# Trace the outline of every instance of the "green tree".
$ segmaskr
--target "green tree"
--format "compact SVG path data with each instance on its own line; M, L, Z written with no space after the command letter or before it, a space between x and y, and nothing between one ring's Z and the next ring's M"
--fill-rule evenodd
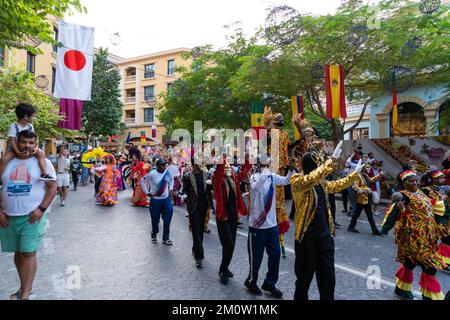
M47 19L51 16L61 19L67 14L72 13L74 9L79 12L86 12L86 8L83 7L80 0L0 0L0 48L5 46L24 49L36 53L40 53L40 51L36 46L41 42L56 44L54 37L54 32L52 26Z
M64 132L66 132L56 127L58 121L61 117L59 115L59 108L57 104L57 100L44 92L35 87L33 75L25 71L19 70L12 69L0 71L0 137L4 139L7 135L7 131L10 125L17 120L15 113L15 107L20 102L32 104L38 111L33 124L36 132L41 141L47 138L55 137Z
M88 141L90 137L106 137L114 135L120 135L125 128L125 124L122 121L122 104L120 100L120 91L119 87L121 78L118 69L113 63L108 60L108 53L107 49L100 48L98 52L95 54L94 61L92 83L92 90L91 101L85 102L83 106L83 113L82 117L83 129Z
M403 65L414 70L416 75L416 84L425 83L449 83L449 67L448 40L449 34L448 7L441 6L440 10L430 16L420 14L418 3L408 0L383 0L378 3L381 28L368 29L367 38L364 42L356 45L348 40L352 27L359 25L368 26L373 14L373 10L359 1L346 0L334 15L322 16L302 16L302 34L293 44L273 51L266 68L261 69L257 67L263 57L249 55L242 58L244 62L231 83L233 93L239 96L251 95L263 92L270 92L277 96L304 95L308 107L332 129L334 142L342 139L343 135L357 126L362 119L365 109L372 99L386 92L381 80L387 69L395 65ZM326 64L343 64L345 68L347 98L356 97L364 107L359 119L353 126L344 131L341 122L336 119L327 119L325 115L325 89L323 77L314 77L312 71L314 65L322 66ZM407 41L414 37L420 37L421 45L415 54L409 57L402 54L402 48ZM288 112L290 106L286 105L283 111Z

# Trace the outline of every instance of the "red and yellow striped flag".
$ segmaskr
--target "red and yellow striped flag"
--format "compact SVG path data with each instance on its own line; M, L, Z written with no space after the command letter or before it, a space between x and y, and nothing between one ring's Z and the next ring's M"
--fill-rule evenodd
M397 99L396 86L395 79L395 75L394 73L393 86L392 105L393 105L392 112L392 126L394 130L397 128L398 120L398 116Z
M302 121L304 118L304 117L303 96L291 96L292 114L293 120L297 114L300 114ZM300 139L300 134L294 124L294 135L296 140Z
M344 87L344 69L343 65L326 65L325 68L326 95L326 115L328 119L335 118L347 118L346 107Z

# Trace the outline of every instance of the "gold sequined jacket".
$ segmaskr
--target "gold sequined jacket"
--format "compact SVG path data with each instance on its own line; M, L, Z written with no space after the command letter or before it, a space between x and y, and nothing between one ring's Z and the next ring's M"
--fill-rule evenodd
M330 159L307 175L301 174L294 174L291 178L291 186L296 207L295 220L295 239L301 242L315 215L317 204L317 195L314 187L321 183L324 190L326 200L328 193L334 193L339 192L351 186L358 178L358 173L354 172L344 178L338 180L330 181L325 180L326 177L333 172L332 160ZM328 206L327 205L329 227L332 235L334 236L334 224L332 216Z
M369 201L369 195L371 191L371 190L367 184L364 177L362 175L358 174L358 178L356 182L354 183L352 187L356 192L357 199L357 203L363 205L367 205ZM380 175L379 175L372 177L366 176L366 177L370 182L371 183L375 182L381 179L383 177Z

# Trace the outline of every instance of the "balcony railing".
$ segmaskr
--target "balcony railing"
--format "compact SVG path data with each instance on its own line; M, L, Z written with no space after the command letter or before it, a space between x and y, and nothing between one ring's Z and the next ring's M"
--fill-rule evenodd
M125 99L125 103L134 103L136 101L136 97L126 97Z
M134 124L135 122L135 118L125 118L125 120L124 120L126 124Z
M130 75L125 77L125 81L128 82L136 81L136 75Z

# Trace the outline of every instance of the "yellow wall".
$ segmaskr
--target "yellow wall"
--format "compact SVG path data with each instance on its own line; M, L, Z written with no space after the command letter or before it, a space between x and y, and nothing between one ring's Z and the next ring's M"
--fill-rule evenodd
M154 86L155 97L160 104L159 94L167 90L167 83L173 83L181 76L177 73L167 76L168 60L175 60L175 68L182 66L187 67L191 64L191 60L186 60L181 57L182 52L190 51L186 48L181 48L162 52L123 60L117 64L121 73L122 79L121 85L122 99L124 106L123 116L125 121L125 110L135 110L135 118L134 123L126 122L128 127L121 137L121 140L125 140L129 130L131 133L132 137L140 136L140 131L146 131L147 136L151 136L151 130L152 124L157 124L157 137L158 141L162 142L162 138L165 132L163 125L158 120L158 109L154 106L148 106L144 99L144 86ZM144 123L144 108L154 108L154 123ZM145 65L155 63L155 77L148 79L144 78ZM126 102L126 89L131 89L136 88L136 98L135 102ZM127 79L126 72L129 67L136 68L136 75L135 79Z

